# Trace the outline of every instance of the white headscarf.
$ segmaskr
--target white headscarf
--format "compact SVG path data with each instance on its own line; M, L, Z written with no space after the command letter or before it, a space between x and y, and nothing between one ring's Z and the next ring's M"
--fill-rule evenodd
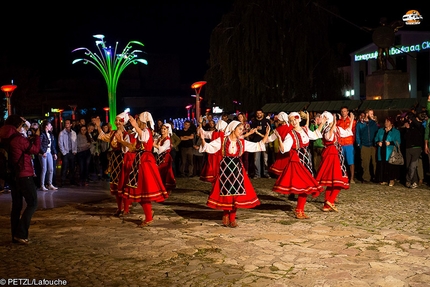
M154 126L155 126L152 116L149 112L142 112L139 116L139 120L142 122L146 123L149 122L150 124L151 129L154 130Z
M168 135L171 136L173 132L172 133L172 129L171 124L167 123L163 124L163 126L165 126L168 130Z
M124 125L129 121L129 117L128 113L124 112L123 112L119 114L115 117L123 119Z
M277 116L278 120L283 121L287 123L289 122L288 118L288 114L284 112L280 112Z
M333 121L333 116L330 112L326 111L324 111L321 115L321 117L326 117L327 119L326 124L331 124Z
M221 119L220 118L217 122L216 127L215 125L216 130L220 131L224 131L226 129L227 125L227 123Z
M231 134L241 122L233 120L233 121L230 122L227 127L225 132L225 136L227 136Z
M300 114L296 112L293 112L289 114L288 117L295 117L299 119L299 122L301 122L301 118Z

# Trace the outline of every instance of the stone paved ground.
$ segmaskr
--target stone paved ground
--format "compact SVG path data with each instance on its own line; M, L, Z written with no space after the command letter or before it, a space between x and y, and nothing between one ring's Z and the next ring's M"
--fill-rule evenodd
M125 218L111 217L115 210L114 199L82 204L70 204L64 207L36 211L30 231L31 245L25 246L10 243L9 219L6 214L0 216L0 278L55 279L67 280L67 286L314 286L322 287L335 286L430 286L430 190L426 185L416 189L408 189L397 183L393 188L374 184L354 184L350 190L341 192L338 205L340 212L321 212L322 196L308 201L306 208L310 220L296 220L293 216L295 202L271 191L274 179L258 179L253 182L262 203L258 208L238 211L238 228L228 228L221 226L222 212L210 209L204 206L211 186L196 179L178 179L178 188L164 204L153 204L156 219L151 227L137 228L142 212L139 206L133 207L133 214ZM107 187L101 183L87 190Z

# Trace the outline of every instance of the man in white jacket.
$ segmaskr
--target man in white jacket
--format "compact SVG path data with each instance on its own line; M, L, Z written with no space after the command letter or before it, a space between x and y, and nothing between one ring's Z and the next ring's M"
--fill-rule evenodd
M77 185L75 178L75 159L77 151L77 134L72 128L71 120L67 119L64 122L64 129L59 133L58 142L59 147L62 157L61 178L61 182L60 187L64 185L68 175L70 179L70 184Z

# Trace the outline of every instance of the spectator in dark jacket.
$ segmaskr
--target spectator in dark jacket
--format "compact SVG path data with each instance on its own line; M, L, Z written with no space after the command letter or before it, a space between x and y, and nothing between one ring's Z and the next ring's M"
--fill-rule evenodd
M357 146L360 150L361 163L363 171L362 179L363 183L367 183L372 180L372 176L374 177L376 173L376 155L375 136L379 128L375 120L373 110L364 110L364 118L358 121L356 127L356 142ZM370 171L370 164L372 164L372 174Z
M28 232L32 216L37 208L37 195L36 186L33 179L34 172L32 162L32 155L38 155L40 148L40 131L37 131L32 139L26 138L19 132L26 120L17 115L10 115L5 122L5 124L0 130L0 138L9 140L9 160L14 168L16 180L11 188L12 201L11 220L12 241L15 243L25 244L29 244L28 236ZM26 202L26 209L21 213L23 206L23 197Z
M40 188L42 191L53 190L59 189L52 184L53 180L54 168L54 160L57 160L57 151L55 145L54 137L52 133L52 124L48 120L44 120L41 125L41 133L40 137L41 145L39 155L39 161L41 166L40 181ZM45 186L45 178L47 175L47 186Z
M406 181L405 186L409 188L414 188L418 187L419 178L418 175L418 166L419 160L423 150L422 148L424 144L424 128L421 121L419 121L416 115L411 112L406 116L403 127L400 129L405 148L405 157L406 177Z

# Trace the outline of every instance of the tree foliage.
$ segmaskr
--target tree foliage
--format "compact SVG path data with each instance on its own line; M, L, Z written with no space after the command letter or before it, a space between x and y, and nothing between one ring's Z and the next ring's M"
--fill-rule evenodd
M224 16L221 22L212 32L210 43L210 51L209 68L205 76L207 82L206 97L210 102L214 102L226 109L232 110L234 100L241 102L243 107L250 111L262 107L265 103L276 102L305 101L314 99L323 100L340 98L342 81L336 66L336 61L333 55L328 38L328 31L330 27L330 19L328 14L308 0L237 0L233 6L232 11Z

